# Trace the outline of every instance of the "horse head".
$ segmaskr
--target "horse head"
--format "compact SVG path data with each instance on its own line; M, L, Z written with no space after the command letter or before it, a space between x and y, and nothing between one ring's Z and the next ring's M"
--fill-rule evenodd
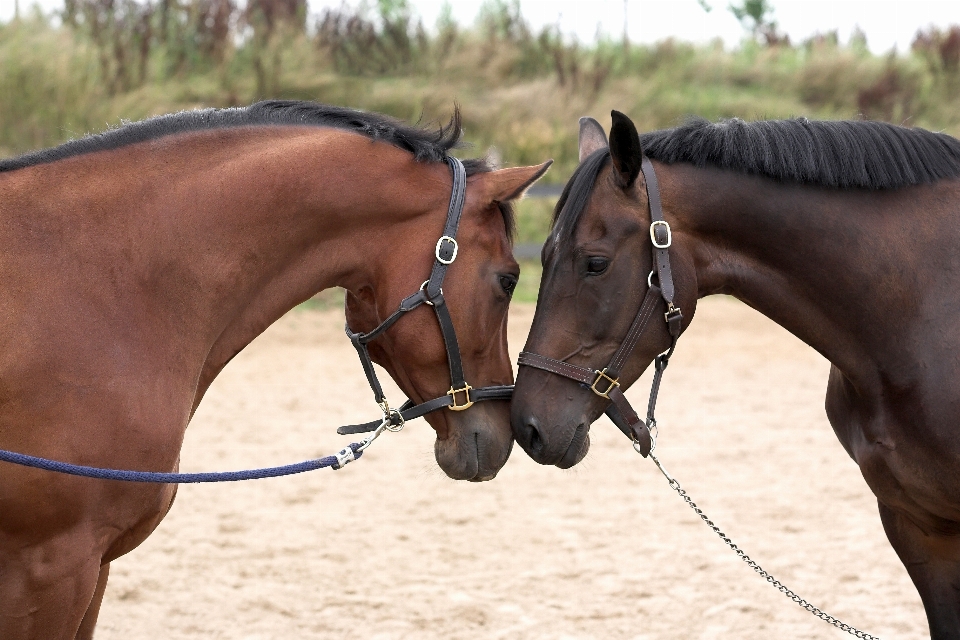
M372 360L384 367L404 392L417 403L449 395L452 405L424 416L436 432L435 454L438 464L452 479L491 480L508 459L513 443L507 402L474 402L477 389L513 383L513 374L506 340L507 307L519 277L519 266L512 255L513 201L546 172L550 164L495 170L476 162L468 163L466 193L456 241L441 239L434 249L440 262L441 243L453 248L443 260L451 260L441 286L432 295L427 281L421 287L427 297L437 296L406 314L407 319L399 320L367 347ZM400 300L411 294L430 271L430 262L434 255L411 251L412 242L397 247L391 256L381 256L386 266L371 285L347 292L347 322L353 331L370 331L384 321ZM447 213L447 200L432 197L433 211L417 219L426 225L416 231L417 221L406 232L418 238L438 238L443 214ZM443 332L438 324L441 304L445 306L454 327ZM462 361L464 387L456 383L454 371ZM448 181L439 193L450 194Z
M650 285L653 272L651 221L647 191L641 171L642 152L639 135L630 119L614 110L609 144L601 125L591 118L580 119L580 164L566 186L555 211L551 234L542 249L543 275L535 317L524 351L580 367L596 376L593 385L529 366L520 368L512 404L512 424L516 440L535 461L567 468L582 460L589 448L589 427L610 405L609 391L617 384L622 390L634 383L656 356L671 345L671 336L663 319L664 307L654 313L614 380L602 376L603 367L620 348L632 326ZM670 249L678 306L683 309L685 324L691 318L696 301L695 273L682 228L673 227Z

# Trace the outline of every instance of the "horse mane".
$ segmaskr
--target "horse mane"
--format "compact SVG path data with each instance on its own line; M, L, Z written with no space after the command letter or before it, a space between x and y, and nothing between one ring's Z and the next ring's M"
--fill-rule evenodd
M677 128L644 133L640 135L642 152L652 159L666 164L687 163L700 167L711 166L786 182L839 189L896 189L960 176L960 142L949 135L873 121L812 121L805 118L749 122L733 119L713 123L701 118L692 118ZM553 234L558 237L571 235L584 211L599 173L610 157L608 149L600 149L583 161L568 182L555 208L553 219Z
M641 146L647 157L667 164L689 163L699 167L710 166L767 177L783 182L792 182L831 188L894 189L960 176L960 141L945 134L873 121L812 121L805 118L749 122L733 119L713 123L701 118L692 118L677 128L641 134Z
M259 102L246 107L219 109L215 108L184 111L124 124L100 133L69 141L56 147L27 153L13 158L0 160L0 172L38 165L88 153L111 150L175 134L199 131L252 126L307 126L330 127L352 131L372 139L382 141L411 152L418 161L443 162L451 149L460 146L461 130L461 116L457 106L449 123L436 129L429 129L408 125L384 115L341 107L302 101L271 100Z
M118 149L126 146L181 133L242 127L269 126L306 126L331 127L354 132L375 140L385 142L411 153L418 162L444 162L450 151L461 146L462 120L458 105L447 125L432 129L408 124L381 114L303 101L270 100L243 107L220 109L214 108L184 111L125 124L100 133L69 141L56 147L30 152L9 159L0 159L0 173L53 162L84 154ZM497 167L485 157L463 160L467 176L493 171ZM508 235L512 239L515 228L515 215L511 203L500 203Z

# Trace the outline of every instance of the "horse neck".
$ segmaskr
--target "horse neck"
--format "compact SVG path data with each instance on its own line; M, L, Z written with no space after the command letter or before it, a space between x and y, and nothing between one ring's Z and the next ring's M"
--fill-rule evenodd
M901 348L906 334L923 312L922 301L936 283L929 270L924 269L923 257L946 240L923 208L923 197L943 184L883 191L845 190L778 183L772 180L715 169L678 165L663 168L664 198L667 218L676 217L677 236L689 242L695 265L698 297L716 293L731 294L764 314L824 355L850 377L875 382L879 371L896 367L898 359L915 357Z
M449 191L437 187L450 179L446 165L424 165L401 149L341 130L290 127L210 131L136 145L108 153L70 159L48 166L68 183L73 175L83 202L71 203L89 219L76 227L80 245L93 246L106 274L120 262L132 281L151 284L140 288L144 306L177 317L156 324L176 328L181 340L207 357L205 378L214 375L227 360L289 309L323 289L338 285L350 288L383 278L377 270L384 247L407 246L430 210L444 208ZM432 249L433 241L424 233L424 256Z

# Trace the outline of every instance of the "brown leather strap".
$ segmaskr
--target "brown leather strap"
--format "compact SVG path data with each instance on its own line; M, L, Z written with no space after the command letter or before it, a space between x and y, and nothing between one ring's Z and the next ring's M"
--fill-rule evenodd
M618 378L624 365L632 352L653 315L658 305L661 294L661 290L654 284L648 290L643 300L636 316L623 342L612 358L607 368L607 375L613 378Z
M642 419L637 414L623 394L619 386L615 386L608 394L613 404L626 421L630 428L630 433L627 435L632 437L637 444L639 452L646 458L652 447L652 442L650 433Z
M560 375L588 385L592 385L596 377L596 371L582 367L529 352L520 352L518 360L518 365L536 368Z
M645 180L651 218L651 239L655 241L653 252L654 268L657 274L663 297L668 306L672 308L675 292L669 258L669 245L672 240L671 233L664 218L660 196L658 181L651 161L645 155L642 160L641 167ZM657 245L668 245L664 248L657 248Z

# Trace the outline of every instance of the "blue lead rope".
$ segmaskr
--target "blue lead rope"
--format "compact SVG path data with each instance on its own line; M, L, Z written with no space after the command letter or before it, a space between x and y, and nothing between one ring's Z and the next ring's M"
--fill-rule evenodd
M362 443L352 443L337 454L284 466L239 471L196 473L168 473L107 469L71 464L4 450L0 450L0 461L72 475L101 479L133 482L182 484L191 483L229 482L291 475L328 467L339 469L351 461L360 458L372 437Z

